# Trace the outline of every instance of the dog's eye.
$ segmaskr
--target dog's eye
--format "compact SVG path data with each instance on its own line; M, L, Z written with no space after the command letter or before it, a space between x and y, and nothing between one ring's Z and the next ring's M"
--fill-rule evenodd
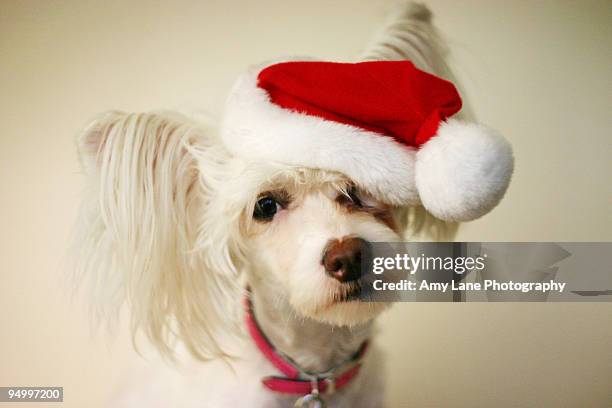
M371 196L367 193L358 189L357 187L350 185L341 193L336 197L336 202L350 210L371 210L375 209L380 208L380 204Z
M267 221L271 220L281 207L274 197L269 195L259 199L256 204L254 209L253 218L260 221Z
M362 207L363 205L361 200L357 194L357 189L353 186L348 189L347 194L348 192L348 197L353 205L358 207Z
M357 190L354 186L350 186L345 193L339 194L336 200L341 205L351 208L362 208L363 204L361 199L358 194Z

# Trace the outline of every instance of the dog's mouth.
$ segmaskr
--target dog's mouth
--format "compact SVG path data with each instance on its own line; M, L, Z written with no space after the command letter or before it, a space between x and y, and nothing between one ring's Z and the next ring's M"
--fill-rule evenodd
M362 289L359 281L349 283L345 284L340 288L339 292L334 294L333 299L333 303L341 303L353 301L359 301Z

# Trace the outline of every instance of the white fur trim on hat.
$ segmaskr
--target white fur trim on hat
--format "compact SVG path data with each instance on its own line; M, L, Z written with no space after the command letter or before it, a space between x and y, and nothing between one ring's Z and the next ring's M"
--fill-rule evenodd
M393 138L344 124L284 109L272 103L266 91L257 86L257 76L260 69L252 69L239 79L229 95L221 131L221 136L225 145L233 154L250 159L278 162L299 166L337 171L346 175L371 194L392 205L416 205L420 203L416 189L414 165L416 150L398 143Z

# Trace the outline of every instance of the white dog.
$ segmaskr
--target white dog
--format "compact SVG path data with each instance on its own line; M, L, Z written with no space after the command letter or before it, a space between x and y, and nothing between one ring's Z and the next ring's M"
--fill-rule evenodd
M79 276L89 288L98 312L108 316L128 302L134 330L145 333L164 355L175 356L177 349L185 349L192 359L178 368L164 367L131 384L111 405L135 407L287 407L292 406L381 407L384 399L381 359L372 341L373 321L388 305L358 301L361 253L370 241L401 241L406 230L427 232L435 239L452 235L458 221L475 218L490 210L503 196L513 167L509 144L483 127L450 121L441 124L436 136L419 149L402 146L388 137L349 125L289 112L260 100L263 90L252 86L253 74L263 72L260 66L246 73L233 90L220 132L176 114L144 114L106 113L94 121L78 140L83 167L91 182L91 195L84 203L81 223ZM451 79L428 9L419 5L402 5L361 60L411 60L418 68ZM436 167L441 160L448 168L442 172ZM456 142L444 134L459 134Z

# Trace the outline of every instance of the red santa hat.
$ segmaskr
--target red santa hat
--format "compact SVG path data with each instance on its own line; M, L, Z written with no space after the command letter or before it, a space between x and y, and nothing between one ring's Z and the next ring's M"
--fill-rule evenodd
M292 61L274 64L263 68L253 68L239 79L230 94L221 131L224 144L235 154L249 159L280 162L292 165L338 171L350 177L356 184L384 202L400 206L422 205L435 216L443 220L464 221L478 218L491 210L501 199L509 183L513 167L512 149L505 139L485 126L448 119L461 109L461 100L455 87L449 82L418 69L409 61L373 61L357 63L341 63L310 61Z

